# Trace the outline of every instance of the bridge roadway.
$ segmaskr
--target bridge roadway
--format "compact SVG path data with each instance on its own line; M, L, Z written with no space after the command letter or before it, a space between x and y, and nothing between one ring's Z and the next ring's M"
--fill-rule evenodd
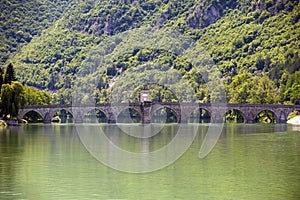
M148 102L143 103L129 103L107 104L85 105L37 105L27 106L19 111L19 118L23 118L28 112L33 111L39 114L43 119L44 123L51 123L51 120L59 110L67 110L73 117L75 123L83 123L85 115L90 111L96 109L101 111L106 117L108 123L116 123L118 115L123 111L130 108L135 110L141 117L142 123L151 123L151 116L160 109L165 107L171 109L176 116L179 123L186 123L191 114L198 109L203 109L210 113L211 121L213 123L219 123L223 122L226 112L232 109L240 111L244 119L244 123L255 123L255 118L261 111L271 111L276 120L277 123L286 123L288 115L295 110L300 110L300 105L263 104L219 104L197 103L168 103Z

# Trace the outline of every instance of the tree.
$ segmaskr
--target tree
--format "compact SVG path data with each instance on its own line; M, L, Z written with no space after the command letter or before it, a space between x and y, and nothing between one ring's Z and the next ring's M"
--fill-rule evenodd
M280 99L279 93L279 89L277 88L276 87L275 83L266 76L258 77L255 76L248 73L244 73L238 75L234 77L232 82L229 86L229 92L228 90L230 100L228 101L231 103L239 103L262 104L271 104L278 103Z
M3 75L4 73L1 67L0 70L0 91L1 93L1 89L3 82Z
M228 91L229 103L248 103L248 100L250 93L251 88L253 88L255 84L251 78L251 74L247 73L242 73L233 77L232 82L230 83Z
M293 74L288 76L287 82L284 89L283 94L284 100L295 104L299 101L300 97L300 69Z
M7 84L3 84L1 90L1 109L2 115L5 119L11 112L12 104L11 102L12 102L11 98L12 100L12 90L11 85Z
M10 118L17 117L19 109L24 106L24 89L21 83L17 82L11 82L11 84L4 84L2 85L1 94L1 98L2 102L1 106L2 116L5 118Z
M24 92L24 104L27 105L39 105L50 104L52 99L50 95L50 94L45 91L35 90L34 88L27 86L23 86Z
M258 78L254 77L253 78L254 82L256 83L252 89L251 90L248 102L252 104L272 104L277 103L280 101L279 90L280 89L276 88L275 83L266 76L263 76Z
M12 64L10 63L7 67L5 75L4 82L6 84L11 84L12 81L16 81L15 72Z

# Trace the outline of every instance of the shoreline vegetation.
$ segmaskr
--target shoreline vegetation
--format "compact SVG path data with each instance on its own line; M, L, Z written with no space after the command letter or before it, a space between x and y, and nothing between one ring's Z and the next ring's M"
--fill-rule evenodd
M42 91L29 86L27 86L18 81L16 77L14 68L12 64L9 64L4 72L0 67L0 126L16 126L26 121L22 120L24 119L19 119L18 116L19 110L23 108L27 105L40 105L51 104L52 96L46 91Z
M21 125L17 122L19 121L9 120L0 120L0 127L14 126L18 126Z
M3 120L0 120L0 127L5 127L9 125Z

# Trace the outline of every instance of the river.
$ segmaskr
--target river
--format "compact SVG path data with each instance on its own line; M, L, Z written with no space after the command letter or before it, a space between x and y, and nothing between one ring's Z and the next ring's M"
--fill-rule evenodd
M81 131L92 130L99 127L95 125L90 125L85 129L72 125L42 125L35 124L16 127L0 128L0 199L134 199L293 199L300 199L300 127L283 124L226 124L214 147L205 158L199 159L199 151L203 142L210 124L190 125L187 130L194 130L196 134L190 135L184 132L182 136L177 138L177 146L165 151L163 155L145 163L141 162L141 166L134 166L136 162L129 157L120 158L114 153L112 147L116 146L128 153L147 155L165 147L178 135L179 130L178 125L174 124L165 125L157 134L143 138L134 137L139 133L125 134L123 133L137 130L129 125L120 128L116 125L99 125L103 133L89 133ZM89 146L91 144L97 145L97 137L89 137L90 144L83 137L104 134L115 146L102 146L100 153L106 155L101 158L94 154ZM132 173L128 172L128 166L140 171L145 168L133 168L143 166L150 172L136 171ZM108 163L112 160L117 161L117 167L113 167ZM181 150L180 144L187 144L187 150ZM171 157L173 161L167 164L163 162ZM160 169L151 169L156 163Z

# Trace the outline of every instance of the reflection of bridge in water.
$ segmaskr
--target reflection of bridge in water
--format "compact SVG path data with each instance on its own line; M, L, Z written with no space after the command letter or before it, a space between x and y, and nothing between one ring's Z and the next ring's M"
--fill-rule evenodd
M23 109L19 111L19 118L23 118L28 112L37 112L43 119L43 123L51 123L52 119L58 111L64 110L70 113L76 124L77 123L84 123L84 116L89 112L96 109L100 111L105 117L107 123L116 123L117 119L121 112L127 109L131 109L138 113L141 119L142 123L150 123L154 113L163 108L169 109L173 112L177 119L177 122L186 123L194 111L201 109L209 113L210 117L210 122L215 123L223 122L226 113L231 110L236 110L242 115L245 123L254 123L257 115L264 111L267 111L273 115L277 123L286 123L288 115L295 110L300 110L300 105L260 104L214 104L192 103L162 103L147 102L143 103L130 103L108 104L86 105L41 105L27 106Z

